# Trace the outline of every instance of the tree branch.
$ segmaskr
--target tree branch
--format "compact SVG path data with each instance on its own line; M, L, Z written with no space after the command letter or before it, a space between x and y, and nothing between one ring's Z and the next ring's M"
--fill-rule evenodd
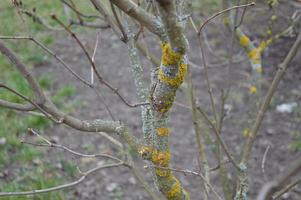
M5 107L11 109L22 111L31 111L35 110L35 106L34 106L31 104L23 104L15 103L7 101L0 99L0 105L1 107Z
M63 145L54 143L50 141L46 138L41 135L38 132L34 131L31 127L30 129L29 127L28 132L42 139L43 142L44 140L44 143L34 143L22 140L21 143L27 144L35 146L44 147L56 148L61 149L74 155L82 157L93 158L105 158L113 160L118 162L122 162L124 161L120 159L114 156L113 156L106 154L84 154L73 150Z
M155 34L161 37L164 35L162 24L153 16L148 13L143 9L136 4L131 0L110 0L110 2L111 2L117 6L117 7L128 15L133 18L139 22L144 26L150 31ZM96 0L92 0L90 1L94 1Z
M76 186L81 183L89 176L98 171L103 169L121 166L126 164L122 162L116 162L118 163L109 164L96 167L85 172L83 172L83 174L78 180L68 183L61 185L60 185L53 187L37 190L26 191L22 192L0 192L0 197L17 196L35 195L45 193L71 188Z
M274 193L280 190L281 190L281 188L285 187L286 183L293 177L297 175L297 174L301 172L301 160L300 160L293 164L293 166L283 175L281 175L275 178L274 180L267 183L263 186L257 198L257 200L273 200L274 198L272 197Z
M253 144L263 120L265 114L267 110L273 96L289 65L291 61L292 61L299 49L301 45L301 28L295 42L285 58L283 62L279 65L278 70L272 82L271 86L270 86L261 106L259 111L256 117L255 123L252 129L252 131L244 147L243 153L241 159L241 163L246 163L249 159Z
M29 85L33 91L36 96L37 100L37 104L41 104L41 103L45 102L46 98L42 91L42 90L36 81L31 74L15 55L12 51L5 46L1 41L0 43L0 52L4 55L9 59L11 63L15 64L15 65L18 70L27 81Z

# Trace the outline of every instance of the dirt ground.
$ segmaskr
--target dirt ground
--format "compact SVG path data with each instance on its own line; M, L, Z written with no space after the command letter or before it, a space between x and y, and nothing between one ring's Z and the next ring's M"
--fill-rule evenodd
M263 184L286 170L286 167L294 161L301 158L301 151L293 149L291 143L301 138L301 53L299 53L291 64L278 90L266 115L253 149L253 153L248 170L250 184L249 191L250 199L254 199ZM115 119L123 121L138 136L142 137L141 132L140 108L129 108L121 102L119 98L102 85L98 87L103 98L98 98L92 90L82 84L62 67L59 63L54 60L34 67L37 74L49 74L53 79L54 83L50 95L64 85L73 85L76 89L76 94L69 101L80 103L71 114L84 119L91 119L96 118L111 119L106 107L110 109ZM255 110L253 105L263 100L250 95L247 88L250 74L250 66L248 61L232 64L230 74L231 92L226 103L229 109L221 135L237 159L245 139L242 134L244 128L250 127L250 118L254 117ZM69 199L88 200L105 199L103 200L118 199L129 200L150 199L145 192L127 168L122 167L100 171L95 174L82 184L69 192ZM137 101L133 79L130 72L127 48L111 31L102 31L99 48L96 55L96 63L100 71L111 84L119 88L119 92L133 103ZM197 171L197 151L193 126L190 110L174 104L170 120L170 126L172 130L170 141L172 154L172 166L179 168ZM97 134L79 132L62 125L54 125L44 133L51 138L56 138L58 142L81 152L96 153L104 152L114 154L116 150L107 139ZM52 47L77 73L88 79L90 75L89 65L86 58L73 39L65 34L60 34ZM278 65L284 57L293 43L294 38L280 38L268 48L264 56L264 73L262 90L263 94L267 91ZM200 67L190 67L198 99L201 106L210 114L210 106L205 81L204 70ZM218 30L218 22L209 26L206 30L208 38L217 54L224 53L228 47L226 43L229 35L219 34L227 29ZM71 160L83 170L91 168L104 160L91 160L75 158L59 150L52 149L46 151L48 157L55 162L62 158ZM191 200L203 199L202 180L198 177L176 173L180 178L184 186L191 194ZM227 80L227 66L211 67L209 73L213 86L214 96L218 99L220 89L224 87ZM189 56L192 62L201 65L201 61L195 35L189 30L188 37L190 44ZM95 31L83 32L79 35L91 52L97 35ZM295 102L298 104L293 113L281 113L276 111L276 106L285 103ZM286 195L281 199L297 200L301 199L301 185ZM149 169L143 169L144 162L137 158L138 167L141 172L145 174L152 186ZM177 94L177 102L186 105L190 105L182 89ZM145 76L147 81L152 64L141 56L145 70ZM212 184L217 186L217 191L221 193L217 172L212 172ZM210 166L215 166L216 162L213 155L207 145L208 155ZM269 146L265 164L265 175L261 168L263 155ZM160 55L159 45L153 42L151 49L156 55ZM211 63L217 63L221 62L209 53L207 61ZM228 174L234 179L233 174ZM253 30L248 28L249 33ZM235 54L242 52L238 50Z

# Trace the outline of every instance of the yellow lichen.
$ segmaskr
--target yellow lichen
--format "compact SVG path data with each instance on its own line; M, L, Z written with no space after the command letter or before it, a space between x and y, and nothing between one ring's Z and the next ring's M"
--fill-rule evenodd
M167 178L171 177L171 170L167 169L163 169L157 168L155 170L155 174L160 177L164 177Z
M243 131L243 135L245 138L249 137L250 132L248 128L244 128Z
M158 136L165 137L163 136L168 136L169 134L169 129L166 127L159 127L158 129L157 127L157 132Z
M257 90L256 86L252 85L249 89L249 93L253 94L257 93Z
M147 146L142 147L139 151L139 153L143 159L147 159L149 156L150 158L150 156L152 152L152 148Z
M247 47L249 45L250 41L250 39L245 35L244 35L240 37L240 45L243 47Z
M260 66L256 68L256 72L258 73L262 73L263 71L262 66Z
M263 41L259 44L258 49L259 52L263 52L267 47L268 45L272 43L273 39L271 38L265 41Z
M255 48L251 50L248 54L249 59L252 60L260 60L260 52L258 48Z
M159 80L160 80L165 83L171 86L175 87L179 87L182 83L186 74L187 74L187 64L183 63L180 63L179 68L177 75L173 78L166 76L162 70L160 68L158 76Z
M168 110L169 112L169 110L171 106L171 105L165 108L160 108L158 111L161 113L166 113Z
M183 192L186 198L186 200L190 200L190 196L189 192L184 189L183 188Z
M164 167L168 166L171 157L170 152L166 152L155 150L152 153L152 162L156 165Z
M174 184L170 189L167 193L166 191L165 197L166 196L168 200L177 199L175 198L179 197L180 194L181 196L182 188L180 182L176 179L175 178L175 182Z
M166 66L178 64L182 57L182 55L181 54L173 51L168 43L164 42L162 45L162 64Z
M255 59L252 60L251 58L251 62L254 64L261 64L261 59L259 58Z
M230 21L228 17L224 17L223 21L225 25L227 25L231 22Z

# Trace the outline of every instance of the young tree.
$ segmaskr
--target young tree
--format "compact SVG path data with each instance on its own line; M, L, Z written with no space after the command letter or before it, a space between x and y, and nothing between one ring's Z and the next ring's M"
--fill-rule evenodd
M0 100L0 106L26 112L35 110L56 123L63 124L84 132L104 132L108 134L117 134L133 150L140 154L142 159L149 161L157 188L166 199L173 200L186 200L190 199L188 190L182 186L181 181L174 175L174 171L193 174L201 177L205 188L206 198L247 200L248 178L247 168L253 145L265 114L278 85L290 63L296 54L301 44L301 30L299 33L294 44L281 64L260 106L252 129L249 133L240 158L238 159L233 155L221 135L226 97L226 89L222 96L221 108L219 112L208 75L203 44L205 40L202 36L202 31L205 25L220 15L226 15L233 10L246 9L255 3L232 6L223 1L224 9L206 20L198 29L191 18L191 2L184 0L160 0L152 1L112 0L108 1L90 0L91 5L98 11L103 21L102 25L94 24L86 20L87 16L79 11L74 1L61 0L66 16L71 24L67 25L54 14L50 16L66 31L71 35L85 54L91 66L91 80L86 80L72 70L64 61L45 46L34 38L29 36L0 36L1 39L26 39L33 42L55 58L81 82L90 88L95 89L94 77L118 96L123 103L130 107L140 107L142 124L143 142L132 134L130 127L124 122L102 119L85 120L65 113L56 107L42 89L31 73L12 50L7 47L4 43L0 41L0 52L10 60L27 81L34 94L34 98L27 97L6 85L1 83L0 87L9 91L22 98L28 104L22 104ZM132 73L138 95L142 103L134 104L129 103L106 79L99 71L94 61L95 52L97 48L97 41L93 55L89 54L84 45L70 26L75 25L99 29L110 28L127 44ZM171 130L168 124L170 109L174 105L176 93L183 83L188 89L188 94L191 105L198 147L200 168L204 169L201 173L173 168L170 164L171 156L169 140ZM201 54L205 71L205 81L208 87L208 94L210 99L213 119L197 104L194 92L192 79L188 74L188 66L190 62L187 54L188 42L184 30L189 22L194 26L201 49ZM211 128L216 138L216 144L219 149L216 153L221 177L225 177L223 155L227 157L237 176L235 181L236 187L234 194L226 190L228 185L223 185L224 197L218 194L211 184L210 171L204 148L205 143L200 120L204 120ZM152 199L161 199L143 179L139 173L127 151L127 156L120 158L104 154L100 155L88 155L92 157L101 156L111 159L114 163L97 167L83 173L82 177L74 182L55 187L38 190L21 192L0 192L0 196L26 195L43 193L72 187L82 182L89 175L96 171L106 168L121 166L129 167L147 191ZM257 72L261 61L260 54L271 41L266 41L257 47L254 46L240 28L235 26L236 20L230 14L226 23L240 41L241 46L245 48L248 53L252 66ZM299 160L295 167L287 174L268 185L260 193L258 199L273 199L273 195L285 186L289 178L301 171L301 164ZM137 40L145 29L152 33L160 42L162 52L160 61L153 55ZM143 78L143 69L137 52L140 51L157 66L151 73L151 85L147 86ZM28 129L30 132L42 138L46 146L61 148L71 153L83 156L89 156L72 151L64 146L54 144L32 129ZM40 17L29 11L21 10L27 15L33 18L40 24L45 24ZM19 1L13 1L18 9L21 9ZM75 20L70 13L76 14Z

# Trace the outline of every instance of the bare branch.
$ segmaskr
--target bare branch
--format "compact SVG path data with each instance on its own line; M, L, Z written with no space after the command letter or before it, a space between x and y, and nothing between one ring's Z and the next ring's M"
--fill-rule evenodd
M100 119L88 120L83 120L67 115L59 110L57 108L50 100L46 98L37 82L27 70L23 64L19 60L4 44L0 42L0 51L9 58L11 62L15 64L17 68L27 80L30 85L36 94L40 96L39 100L44 100L41 102L37 102L33 101L22 95L16 91L2 84L1 86L9 90L22 98L30 103L36 107L44 114L52 120L58 123L63 123L74 128L78 130L89 132L97 132L101 131L109 133L117 133L131 146L138 151L140 145L137 139L132 135L128 131L120 122L114 121L109 121Z
M200 32L197 32L198 36L197 34L198 42L200 47L201 53L200 57L201 57L204 68L206 84L208 93L209 94L211 107L213 114L215 122L216 124L217 122L217 113L216 109L215 102L212 92L211 81L210 83L208 72L208 68L205 57L205 51L204 49L202 40ZM192 23L193 27L196 27L191 17L190 18L190 22Z
M30 111L35 110L35 106L34 106L31 104L23 104L15 103L7 101L0 99L0 106L16 110L23 111Z
M254 142L264 117L264 115L267 110L273 96L289 65L292 60L295 56L301 45L301 30L300 28L299 34L296 40L283 62L279 65L278 70L270 86L261 106L256 118L254 125L246 143L244 147L243 153L241 159L241 163L246 163L249 159L252 148Z
M120 31L118 25L116 25L116 23L113 18L109 15L108 11L103 4L103 2L96 0L90 0L90 1L98 12L102 15L107 22L115 33L121 38L120 35L121 29Z
M32 18L33 22L35 22L41 25L50 30L57 31L62 30L64 29L56 28L51 26L44 20L34 12L32 12L28 10L23 9L19 9L20 12L25 14L29 17Z
M267 183L263 186L257 198L257 200L273 200L273 197L272 197L274 193L282 189L292 177L296 176L297 174L301 172L301 160L299 160L295 163L294 163L292 167L284 174L282 174L274 179L274 180Z
M85 21L81 22L75 21L74 20L70 20L70 22L69 20L70 26L75 25L86 27L96 29L105 29L110 28L110 25L108 24L99 24L93 23L83 22Z
M60 0L63 4L67 6L73 11L82 17L87 18L98 18L102 19L102 18L96 15L87 15L79 11L73 6L69 4L66 0Z
M269 150L271 146L269 145L268 145L264 153L261 165L262 172L266 180L265 168L265 164L267 155Z
M87 177L100 170L109 168L118 167L126 164L122 162L118 162L116 163L98 166L89 170L85 172L83 172L83 175L77 180L70 183L65 183L67 184L60 185L53 187L37 190L26 191L22 192L0 192L0 197L17 196L38 195L37 194L47 193L55 191L62 190L75 187L76 186L84 181Z
M183 175L191 174L189 175L194 175L200 177L210 189L215 195L219 200L223 200L223 199L217 192L213 187L201 173L193 171L186 169L173 168L169 167L164 167L155 165L151 165L149 166L145 165L144 167L145 169L152 168L162 169L169 170L176 172L179 172L185 174Z
M22 140L21 143L27 144L35 146L44 147L51 147L61 149L70 153L74 155L82 157L95 158L105 158L113 160L119 162L123 162L122 160L116 157L106 154L84 154L73 150L63 145L54 143L44 137L37 132L30 128L29 127L28 132L35 135L40 138L45 142L44 144L34 143Z
M48 118L56 123L61 123L61 121L59 120L57 120L50 115L39 105L27 97L23 95L15 90L1 83L0 84L0 88L3 88L11 92L24 100L28 102L35 108L36 108ZM10 107L14 109L16 107Z
M127 41L128 39L128 37L125 30L124 31L124 27L123 27L121 22L116 11L114 4L110 1L111 10L112 10L114 17L121 32L123 36L121 39L123 41Z
M210 17L205 20L205 22L203 22L199 29L198 34L200 34L202 30L205 26L207 24L212 20L220 15L225 13L226 12L230 11L234 9L245 8L245 7L254 6L255 4L255 2L253 2L243 5L234 6L223 10L216 13Z
M183 33L183 29L180 24L177 18L177 13L176 9L175 2L171 0L157 0L158 4L159 4L160 16L162 21L165 26L166 32L171 48L175 51L182 54L185 54L187 46L187 42L185 37Z
M226 154L230 161L235 167L236 169L240 170L240 167L235 160L231 154L227 146L223 140L221 136L218 131L216 124L213 123L209 118L205 112L199 107L197 107L198 111L201 113L204 118L208 123L213 130L213 131L215 134L218 140Z
M297 185L301 183L301 178L299 178L299 179L295 181L290 184L285 188L284 189L279 191L279 192L274 195L272 199L275 200L279 198L284 194L288 192L288 191L292 189Z
M84 84L88 86L88 87L92 87L92 85L87 81L79 75L74 71L72 69L64 60L55 53L52 51L47 47L43 44L34 38L33 37L23 36L0 36L0 39L8 39L25 40L23 39L27 40L32 41L38 46L44 50L46 52L52 56L59 62L75 77Z
M11 62L11 63L15 64L15 65L18 70L27 81L29 85L33 91L36 96L37 100L37 104L41 104L41 103L45 102L46 98L40 87L29 71L26 68L20 61L13 52L9 49L1 42L0 43L0 52L8 58Z
M111 2L117 6L117 7L128 15L133 18L139 22L149 30L160 37L162 37L164 33L163 31L162 24L153 16L148 13L147 12L132 1L130 0L110 0L110 2ZM97 1L95 0L91 0L92 2Z
M103 78L98 71L95 64L92 59L85 47L81 41L73 31L68 27L60 20L55 16L57 15L52 14L52 18L56 21L72 36L83 51L91 65L91 66L93 69L97 78L98 78L99 82L103 84L116 94L122 101L123 103L132 108L141 106L145 105L149 105L149 103L142 103L132 104L127 101L119 92L119 91Z

